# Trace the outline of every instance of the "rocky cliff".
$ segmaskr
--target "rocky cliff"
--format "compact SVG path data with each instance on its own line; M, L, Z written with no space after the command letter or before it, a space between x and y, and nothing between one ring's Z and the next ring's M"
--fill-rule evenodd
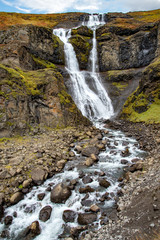
M65 86L63 77L60 72L62 72L57 66L62 64L64 64L64 57L63 44L57 37L52 34L52 29L30 25L24 26L13 26L0 32L0 131L0 136L2 137L9 136L15 132L21 133L32 130L34 131L38 131L39 127L52 127L56 128L84 123L85 124L89 124L88 120L84 118L74 103Z

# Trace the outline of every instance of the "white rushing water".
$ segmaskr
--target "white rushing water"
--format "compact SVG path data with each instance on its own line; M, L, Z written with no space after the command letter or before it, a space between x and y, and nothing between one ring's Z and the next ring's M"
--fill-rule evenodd
M99 26L104 22L99 20L99 15L91 15L88 22L82 24L86 25L93 30L93 45L90 56L91 66L91 71L87 73L89 76L91 82L94 87L95 91L92 90L88 85L86 81L86 73L82 71L80 71L78 62L73 46L69 43L69 39L71 36L71 30L62 29L56 29L52 32L59 37L64 44L64 48L66 59L66 67L71 79L71 93L74 100L76 104L81 111L83 115L93 121L101 119L109 119L113 116L114 112L112 104L110 99L108 95L101 82L100 75L96 72L97 60L97 53L96 34L96 30L97 26Z
M138 149L138 144L134 139L126 137L122 132L109 130L109 133L103 135L103 140L107 140L107 144L105 150L99 154L99 162L88 168L82 165L82 160L79 154L75 157L74 161L68 162L65 167L64 172L56 175L45 182L42 186L34 187L32 191L26 195L24 199L15 205L6 209L5 216L9 215L13 216L15 211L18 217L14 217L11 225L7 227L8 228L11 240L19 240L26 239L19 236L33 221L39 221L42 233L34 239L39 240L57 240L64 230L63 226L65 223L62 218L63 212L65 210L73 210L77 213L81 212L83 213L90 207L82 206L82 200L85 196L85 194L79 194L79 188L85 185L79 177L79 172L83 171L86 176L90 176L94 180L90 183L86 184L95 189L95 192L89 193L89 196L87 200L91 201L91 204L98 204L102 210L109 211L114 204L114 199L119 188L118 183L118 179L122 174L124 166L121 162L122 157L121 152L128 148L130 155L122 158L130 163L132 159L142 156L143 152ZM111 101L101 82L99 75L97 72L97 54L96 31L97 27L104 23L103 16L91 15L88 22L84 22L83 25L86 25L93 30L93 47L90 55L91 71L86 74L89 74L96 91L91 90L85 79L86 73L79 70L79 65L72 45L68 41L71 36L71 30L61 29L54 30L54 32L64 43L66 59L66 66L71 79L72 85L73 99L83 114L91 120L109 119L114 113ZM65 204L55 204L50 201L50 194L47 190L48 187L61 182L67 182L67 179L78 179L78 183L72 194ZM109 197L103 204L100 199L106 191L106 189L99 186L99 178L102 171L105 173L105 178L110 182L111 186L107 190ZM52 213L50 218L46 223L39 220L39 213L42 208L48 205L52 207ZM45 193L45 197L42 201L38 201L37 197L39 193ZM78 226L77 217L73 223L67 223L68 226L73 227ZM5 223L0 223L0 232L6 228ZM98 217L97 223L100 228L100 221ZM74 164L72 169L70 171L72 164ZM101 124L100 128L104 128ZM62 237L63 240L66 237Z

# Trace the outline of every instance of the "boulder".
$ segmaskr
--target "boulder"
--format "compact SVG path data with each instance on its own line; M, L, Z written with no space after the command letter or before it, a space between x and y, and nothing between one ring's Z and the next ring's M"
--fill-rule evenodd
M87 187L83 187L79 188L79 193L83 193L94 192L96 190L92 188L89 186L85 186Z
M85 148L82 150L82 155L88 157L92 156L91 155L91 154L98 155L99 153L99 149L97 147L93 146L89 146Z
M93 213L79 213L78 215L78 219L77 220L80 225L87 225L92 223L97 220L97 214Z
M13 220L13 217L11 216L6 216L4 219L5 226L6 225L11 225Z
M37 168L33 170L32 169L31 175L32 179L35 184L40 185L45 181L43 180L46 180L48 174L43 169Z
M42 208L39 214L39 220L44 221L42 222L46 222L50 217L51 216L52 208L51 206L44 206L46 207Z
M71 196L71 189L70 191L69 187L62 183L57 184L53 189L52 189L50 198L52 202L57 203L65 203L67 199Z
M76 212L71 210L66 210L63 212L63 216L62 216L64 221L67 222L74 222L76 217Z
M121 161L122 164L127 164L129 162L127 160L123 159Z
M4 213L4 209L2 205L0 205L0 221L3 217Z
M99 185L105 188L107 188L111 185L107 180L103 178L104 179L100 179L99 181Z
M21 192L16 192L15 195L14 193L10 199L10 203L14 205L15 204L22 200L24 196Z
M41 193L37 195L38 200L40 200L40 201L44 199L45 195L45 193Z
M32 179L27 179L29 180L25 180L22 185L23 185L24 188L28 188L32 182Z
M91 205L90 209L92 212L96 212L100 211L100 209L97 205L93 204L94 205Z
M94 160L91 158L86 158L85 163L86 167L87 165L88 167L93 165L94 164Z
M89 176L84 176L82 179L83 183L86 184L90 183L94 180Z
M63 169L66 163L66 160L61 160L57 162L57 166L59 169Z

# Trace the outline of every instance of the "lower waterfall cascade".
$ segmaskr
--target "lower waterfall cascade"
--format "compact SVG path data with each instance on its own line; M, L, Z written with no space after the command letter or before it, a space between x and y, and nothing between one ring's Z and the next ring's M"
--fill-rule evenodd
M82 204L86 194L79 193L79 188L85 186L80 176L80 172L83 172L85 176L91 176L92 181L86 184L96 190L88 194L87 200L91 202L91 204L97 204L102 210L111 211L114 206L117 193L120 188L118 180L120 176L122 176L125 165L121 162L122 158L121 152L127 148L130 154L122 157L131 165L133 159L143 157L144 152L140 150L138 144L135 139L125 136L122 132L108 129L108 133L103 132L103 140L106 141L105 149L98 155L99 161L90 167L83 166L81 162L82 155L75 150L77 144L76 142L72 150L75 154L74 169L70 168L71 163L68 161L65 166L63 172L55 175L51 178L47 180L40 186L33 187L32 191L25 195L24 199L13 206L6 208L5 215L14 216L15 211L17 213L17 217L13 217L13 222L8 228L11 240L21 240L26 239L20 236L22 232L35 221L39 221L41 229L41 234L34 239L39 240L51 240L64 239L69 236L63 234L65 226L65 223L62 217L64 210L72 210L77 214L75 220L66 224L70 228L79 226L77 221L78 215L77 213L86 213L89 207ZM97 27L104 23L103 16L101 15L89 15L89 21L82 23L93 30L93 47L90 54L91 71L86 72L89 74L94 86L94 90L90 89L86 82L85 75L85 71L80 71L78 62L73 47L68 41L71 36L71 30L65 29L55 29L53 33L59 37L64 44L64 48L66 59L66 68L71 78L72 95L73 99L84 116L88 118L98 127L103 130L105 129L103 125L100 121L102 119L110 119L114 114L112 103L108 95L101 82L97 69L96 31ZM77 179L78 183L72 191L71 195L65 203L54 203L50 201L50 193L46 190L48 186L54 186L59 183L63 182L66 183L68 179L73 180ZM46 206L51 206L52 210L51 217L45 222L39 220L39 211ZM103 172L110 185L107 190L99 185L99 175ZM93 228L101 228L101 211L97 213L97 219L92 227ZM46 192L43 201L37 201L37 194ZM107 200L101 203L99 199L108 191ZM2 220L0 224L0 232L2 232L6 227ZM28 212L27 208L33 210Z

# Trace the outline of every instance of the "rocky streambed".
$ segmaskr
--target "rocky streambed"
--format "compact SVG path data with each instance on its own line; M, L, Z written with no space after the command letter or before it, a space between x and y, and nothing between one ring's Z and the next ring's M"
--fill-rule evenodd
M54 239L71 237L73 240L83 236L88 231L99 228L108 222L109 217L115 208L118 195L121 195L121 188L125 182L122 177L124 172L124 168L129 169L131 172L142 171L143 167L141 158L145 153L139 148L136 140L131 137L125 136L122 132L103 128L98 130L94 127L89 127L77 130L73 128L63 130L51 131L38 135L17 139L17 145L14 140L8 140L1 144L1 149L2 159L6 160L0 174L7 174L4 180L1 179L1 186L2 190L1 197L1 213L2 223L0 227L2 238L19 239L34 239L37 235L37 239ZM3 218L3 209L5 205L14 205L5 209ZM13 161L18 158L22 159L18 163ZM128 174L124 177L128 179ZM13 170L15 172L12 177Z

